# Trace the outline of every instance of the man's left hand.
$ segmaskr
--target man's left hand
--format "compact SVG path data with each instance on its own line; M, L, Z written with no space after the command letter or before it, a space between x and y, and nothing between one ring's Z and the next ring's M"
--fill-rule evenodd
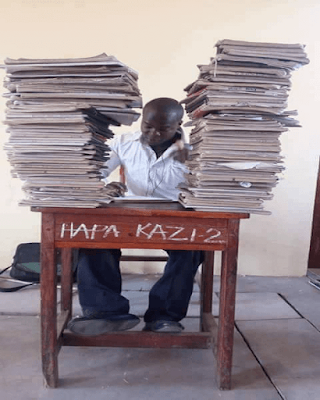
M105 186L105 189L108 195L112 197L119 197L124 196L125 192L127 191L127 187L123 183L117 182L111 182Z
M186 143L184 143L180 140L176 142L178 149L172 154L174 159L182 163L184 163L189 159L189 155L190 151L192 148L193 147Z

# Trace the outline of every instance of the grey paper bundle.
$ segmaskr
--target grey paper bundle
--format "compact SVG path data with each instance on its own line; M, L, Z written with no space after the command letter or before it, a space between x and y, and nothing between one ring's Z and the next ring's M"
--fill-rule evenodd
M200 72L197 80L186 87L187 97L182 101L191 120L186 124L193 127L190 136L191 151L190 158L187 162L190 172L186 177L186 183L181 186L180 201L185 207L222 212L244 212L262 214L269 214L264 208L264 201L272 199L272 188L277 184L279 174L284 170L283 159L281 154L280 135L291 127L296 127L300 124L295 118L297 111L287 111L288 94L291 87L291 72L309 63L302 44L287 44L248 42L229 40L221 40L216 43L216 56L211 59L209 65L198 65Z
M48 207L96 207L109 199L100 171L108 157L109 151L108 140L114 135L110 127L123 124L130 125L139 117L139 113L133 109L142 107L142 101L137 83L138 73L113 57L103 54L95 57L75 59L31 59L5 60L6 76L4 86L9 91L3 95L7 98L6 118L4 122L8 127L9 138L5 146L12 169L12 175L21 179L26 196L20 204L24 205Z

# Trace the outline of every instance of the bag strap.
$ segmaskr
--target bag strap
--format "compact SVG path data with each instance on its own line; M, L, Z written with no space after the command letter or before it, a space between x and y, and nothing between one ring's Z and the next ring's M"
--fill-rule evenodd
M10 268L11 268L11 265L9 266L4 269L0 271L0 275L6 271Z
M19 290L23 288L34 284L33 282L31 283L18 283L17 281L10 279L1 277L0 280L0 292L14 292Z
M17 282L16 280L4 277L1 277L0 280L0 292L14 292L19 290L25 287L30 286L34 284L34 282L28 283ZM0 271L0 275L2 274L10 268L11 266L8 267Z

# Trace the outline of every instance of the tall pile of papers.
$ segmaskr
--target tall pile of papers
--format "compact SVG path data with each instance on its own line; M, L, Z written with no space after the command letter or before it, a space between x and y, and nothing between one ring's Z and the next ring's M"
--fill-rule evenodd
M109 125L131 125L140 115L133 108L142 108L142 101L137 83L138 73L113 57L103 54L95 57L75 59L5 59L6 75L4 85L8 92L3 95L8 98L5 122L8 127L9 139L5 146L12 169L12 175L24 180L23 189L27 196L19 204L32 206L79 207L97 207L109 197L106 193L100 170L107 158L109 149L107 142L113 135Z
M186 125L193 126L190 136L191 151L190 158L187 162L190 172L181 188L180 201L185 207L222 212L240 212L268 214L263 206L263 202L272 198L271 190L278 182L278 174L284 170L279 138L282 132L287 131L289 127L300 126L295 117L297 111L286 111L289 91L291 86L291 72L309 62L303 45L249 42L229 40L221 40L215 45L217 49L216 57L212 58L209 65L199 65L200 73L198 79L186 87L187 97L182 101L191 120Z

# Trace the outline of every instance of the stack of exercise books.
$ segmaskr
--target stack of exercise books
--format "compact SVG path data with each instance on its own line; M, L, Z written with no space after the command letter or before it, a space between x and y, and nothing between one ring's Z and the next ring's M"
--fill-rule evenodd
M210 60L209 65L199 65L200 73L198 79L186 87L187 97L182 101L191 120L185 124L193 127L190 136L191 151L190 159L187 163L190 172L186 177L186 182L181 185L180 202L187 208L225 212L241 212L263 214L270 214L264 207L264 201L272 198L272 188L278 183L279 175L284 169L279 136L290 127L300 126L295 118L297 111L287 111L288 93L291 87L291 72L309 62L302 44L263 43L228 40L221 40L216 43L216 56Z
M76 59L31 59L5 60L6 75L4 85L8 92L3 95L7 98L5 123L8 127L9 138L5 146L12 169L12 176L21 178L26 196L19 204L23 205L49 207L97 207L109 199L100 171L108 157L109 148L107 142L114 135L109 126L130 125L141 115L133 108L142 108L142 101L137 83L138 73L113 57L104 54L95 57Z

